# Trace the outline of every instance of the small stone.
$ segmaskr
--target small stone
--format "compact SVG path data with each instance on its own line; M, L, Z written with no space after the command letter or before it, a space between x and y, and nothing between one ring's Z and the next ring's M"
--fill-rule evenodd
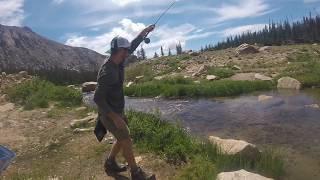
M240 67L236 65L235 65L231 68L234 70L241 70L241 67Z
M258 174L251 173L245 170L238 170L240 171L228 172L223 172L218 174L217 179L218 180L272 180L274 179L264 177Z
M157 80L161 80L164 79L164 76L158 76L153 79Z
M194 81L195 84L200 84L202 82L198 81Z
M7 103L7 104L0 106L0 112L5 112L12 111L14 108L15 107L13 103Z
M136 79L141 79L145 76L137 76Z
M19 71L19 76L22 78L27 78L28 76L28 72L26 71L21 71L20 73Z
M259 102L266 101L274 98L272 97L274 96L260 95L258 98L258 100Z
M92 128L77 128L72 131L75 133L79 133L90 132L94 131L94 127L90 127Z
M135 160L138 165L141 161L142 163L143 157L142 156L138 156L134 158L136 159Z
M83 111L87 110L87 107L80 107L75 109L77 111Z
M218 79L217 78L217 76L211 75L207 75L206 79L210 81Z

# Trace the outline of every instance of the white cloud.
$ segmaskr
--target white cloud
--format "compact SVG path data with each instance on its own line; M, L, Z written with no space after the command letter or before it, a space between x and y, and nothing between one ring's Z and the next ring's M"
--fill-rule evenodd
M52 1L53 3L58 5L63 3L65 0L54 0Z
M213 34L213 32L208 32L198 31L198 28L191 24L183 24L175 27L163 26L156 28L156 30L150 34L151 42L150 44L143 44L144 48L146 51L148 56L151 57L154 53L154 52L159 50L162 45L165 50L167 50L170 48L174 51L175 47L178 42L182 42L181 43L184 48L188 40L203 38L207 37ZM118 35L132 40L147 26L141 23L135 23L128 19L124 19L120 21L119 26L114 28L109 32L96 36L82 36L76 35L70 36L66 43L68 45L82 47L86 47L94 50L102 54L110 48L109 44L113 37Z
M264 0L248 0L244 2L239 0L238 4L222 4L222 6L213 10L218 16L219 17L215 19L216 22L220 22L228 20L239 19L243 18L260 16L272 12L269 9L269 5L264 2Z
M21 26L24 19L25 18L24 13L23 7L24 5L24 0L0 0L0 24L12 26Z
M220 33L225 37L227 37L237 35L241 35L242 33L251 32L256 32L261 30L265 27L269 25L266 24L254 24L250 25L247 25L235 27L226 29Z
M320 0L304 0L305 3L311 3L320 2Z

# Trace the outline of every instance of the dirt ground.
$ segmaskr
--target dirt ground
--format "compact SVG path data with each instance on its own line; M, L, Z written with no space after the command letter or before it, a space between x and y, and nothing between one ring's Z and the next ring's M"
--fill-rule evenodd
M17 157L13 163L4 173L2 179L50 179L54 180L61 179L128 179L130 173L123 173L121 176L114 178L106 176L103 169L103 165L106 154L112 146L109 140L99 144L93 133L73 133L68 124L74 119L78 119L86 115L87 112L79 112L74 109L60 109L53 107L45 109L38 109L30 111L25 111L20 107L8 102L2 102L0 105L0 144L8 147L16 152ZM175 168L159 158L152 155L136 153L140 160L139 165L148 170L156 173L158 179L169 179L174 176Z

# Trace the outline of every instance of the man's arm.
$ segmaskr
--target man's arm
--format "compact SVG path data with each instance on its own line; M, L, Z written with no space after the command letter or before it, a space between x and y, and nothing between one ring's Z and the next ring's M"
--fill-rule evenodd
M142 31L131 43L131 45L129 53L132 54L144 39L145 36L149 33L153 31L155 27L155 25L151 25L149 26Z

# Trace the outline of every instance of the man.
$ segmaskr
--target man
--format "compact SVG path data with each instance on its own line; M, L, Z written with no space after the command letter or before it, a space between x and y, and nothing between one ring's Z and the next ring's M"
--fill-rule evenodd
M127 124L127 120L124 114L124 106L125 106L123 89L124 75L124 62L127 57L135 51L135 50L143 40L148 33L154 30L155 26L151 25L142 31L131 43L126 39L122 37L115 37L111 42L111 55L110 57L101 68L98 75L98 85L94 96L94 100L98 107L99 114L98 121L95 131L97 138L101 141L107 130L113 134L116 139L111 151L105 163L105 170L108 175L113 175L127 170L125 166L118 165L115 159L116 155L122 150L125 158L130 168L131 174L131 178L134 180L144 180L155 179L155 175L148 175L136 164L133 152L132 141L129 134L129 130Z

